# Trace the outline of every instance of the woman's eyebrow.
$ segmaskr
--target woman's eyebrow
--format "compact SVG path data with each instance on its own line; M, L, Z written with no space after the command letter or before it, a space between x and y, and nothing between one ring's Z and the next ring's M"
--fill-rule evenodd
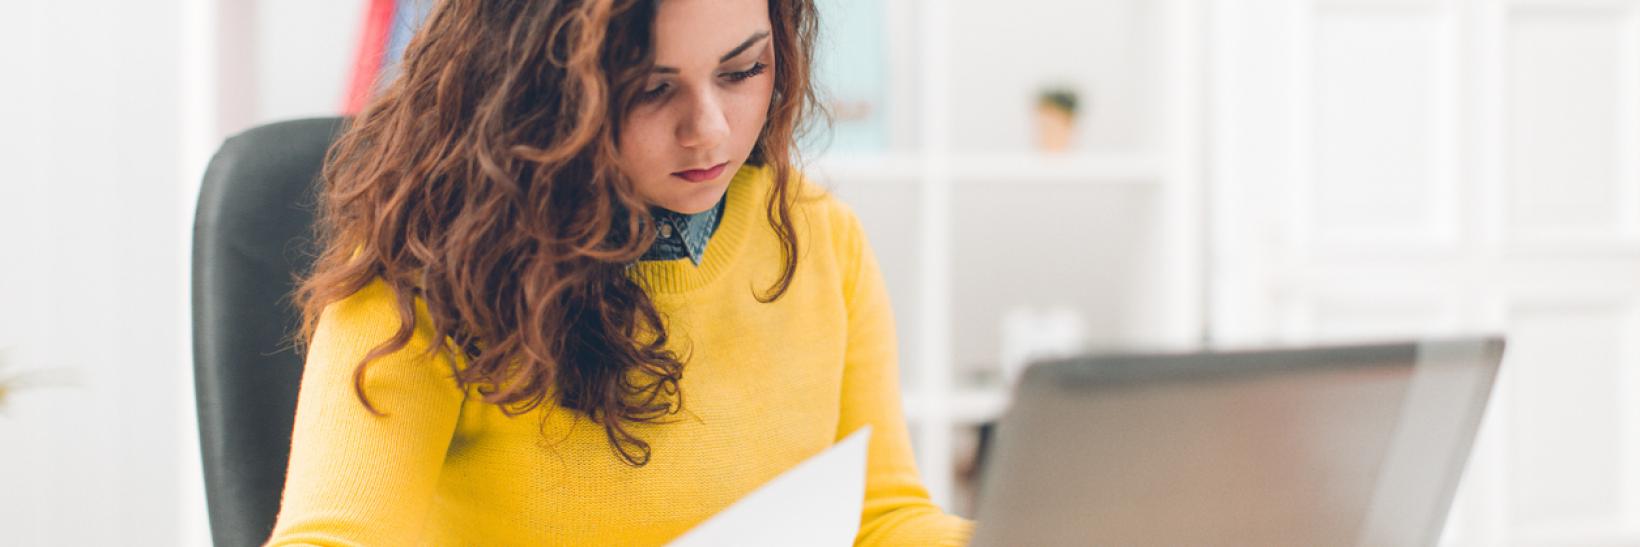
M769 31L758 31L737 46L721 56L719 62L726 62L738 55L742 53L760 40L769 36ZM677 73L678 69L674 67L660 66L655 66L652 72L661 73Z
M759 31L728 52L720 57L720 62L726 62L743 52L761 39L769 35L769 31Z

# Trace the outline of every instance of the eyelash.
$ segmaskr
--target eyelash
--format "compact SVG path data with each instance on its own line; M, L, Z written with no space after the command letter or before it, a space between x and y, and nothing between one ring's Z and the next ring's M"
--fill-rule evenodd
M767 68L767 64L759 62L754 64L749 70L727 73L723 75L732 83L738 83L756 76L763 74ZM670 88L663 86L651 91L643 91L639 93L638 102L649 102L659 98Z
M759 62L754 64L752 67L745 71L737 72L733 72L725 75L733 82L739 82L764 73L767 67L764 63Z

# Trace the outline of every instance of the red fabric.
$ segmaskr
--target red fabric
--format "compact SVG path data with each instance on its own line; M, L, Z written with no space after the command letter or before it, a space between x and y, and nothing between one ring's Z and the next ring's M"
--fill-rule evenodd
M364 20L364 26L354 65L353 72L344 102L343 113L349 115L357 114L372 97L381 70L388 42L396 4L395 0L370 0Z

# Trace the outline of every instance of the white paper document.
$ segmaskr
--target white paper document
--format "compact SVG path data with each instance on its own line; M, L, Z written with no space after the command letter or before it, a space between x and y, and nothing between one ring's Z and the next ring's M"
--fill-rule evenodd
M670 547L763 546L771 545L836 547L852 545L860 523L864 493L866 457L871 428L867 424L826 450L796 465L672 542Z

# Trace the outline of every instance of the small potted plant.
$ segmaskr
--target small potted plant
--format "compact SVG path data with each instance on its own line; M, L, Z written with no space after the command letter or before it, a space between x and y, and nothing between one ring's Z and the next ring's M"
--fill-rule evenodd
M1078 105L1078 94L1074 89L1067 86L1055 86L1043 89L1038 95L1036 104L1037 138L1039 150L1050 153L1062 153L1070 149Z

